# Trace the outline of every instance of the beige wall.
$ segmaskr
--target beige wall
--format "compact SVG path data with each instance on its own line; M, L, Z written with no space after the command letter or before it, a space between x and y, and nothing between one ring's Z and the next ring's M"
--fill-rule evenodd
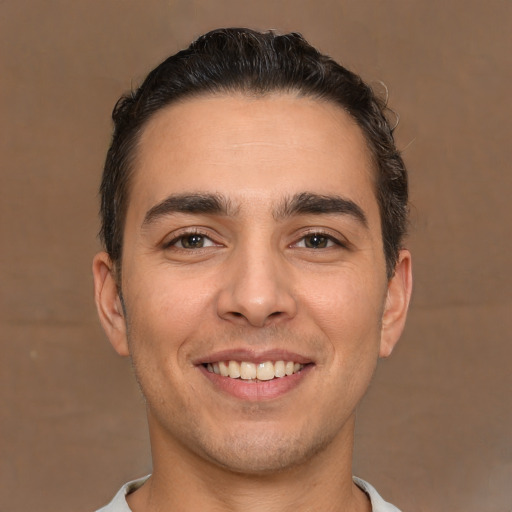
M382 363L360 412L355 457L356 473L372 482L384 496L408 512L509 512L512 508L512 426L511 383L512 331L511 118L512 54L511 48L512 4L509 0L372 0L218 1L170 0L3 0L0 4L1 63L0 288L1 349L0 354L0 511L87 512L106 502L123 481L146 473L150 467L143 403L131 378L128 361L117 359L100 329L93 309L90 261L97 248L97 187L110 132L109 115L115 99L161 60L210 27L236 25L301 31L310 41L372 81L383 80L389 87L391 103L402 115L398 138L411 172L413 223L410 243L415 255L416 288L408 328L392 359Z

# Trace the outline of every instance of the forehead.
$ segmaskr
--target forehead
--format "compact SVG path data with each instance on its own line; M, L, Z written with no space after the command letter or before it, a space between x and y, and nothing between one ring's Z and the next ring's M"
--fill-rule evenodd
M362 203L375 202L373 164L364 135L353 119L344 110L330 102L283 93L251 98L243 94L203 96L178 102L163 109L153 116L143 130L137 147L128 212L134 206L147 209L171 193L220 192L241 204L265 201L277 201L286 190L291 194L307 191L322 194L340 193Z

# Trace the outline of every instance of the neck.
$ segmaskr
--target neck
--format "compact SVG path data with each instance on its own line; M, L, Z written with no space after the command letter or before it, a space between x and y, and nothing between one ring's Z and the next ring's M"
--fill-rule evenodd
M315 510L353 512L369 512L371 507L366 496L352 481L353 418L343 433L326 448L301 464L275 472L249 474L232 471L191 453L184 447L165 442L150 426L154 467L153 475L140 489L128 497L128 503L133 512L166 512L200 510L204 512L262 512L298 512Z

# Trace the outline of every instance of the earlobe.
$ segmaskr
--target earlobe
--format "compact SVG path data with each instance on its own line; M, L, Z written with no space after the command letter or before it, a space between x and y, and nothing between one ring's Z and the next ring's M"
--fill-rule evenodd
M126 334L126 322L122 304L117 284L115 278L113 264L108 254L104 252L100 252L94 258L93 262L94 292L96 305L100 321L112 345L118 354L125 356L129 356L129 351Z
M379 356L383 358L388 357L392 352L404 328L412 290L412 268L411 255L409 251L404 249L400 251L398 260L393 277L389 280L386 300L382 320L380 351Z

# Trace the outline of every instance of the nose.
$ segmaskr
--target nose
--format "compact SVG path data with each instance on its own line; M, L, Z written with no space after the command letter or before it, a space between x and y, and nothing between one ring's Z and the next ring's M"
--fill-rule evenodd
M259 251L252 254L248 251L233 257L229 263L229 267L223 278L223 285L218 297L217 309L220 317L239 325L250 325L256 327L263 327L295 317L297 310L297 304L292 292L293 286L293 281L283 261L270 249L266 251Z

